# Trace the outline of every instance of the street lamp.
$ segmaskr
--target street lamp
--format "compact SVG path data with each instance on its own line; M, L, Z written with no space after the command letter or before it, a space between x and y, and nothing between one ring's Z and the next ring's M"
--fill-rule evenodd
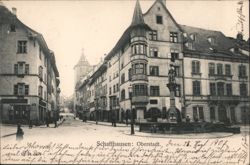
M134 111L132 105L132 92L133 94L132 90L133 91L131 86L127 89L129 89L129 97L131 104L131 135L135 134L134 131Z

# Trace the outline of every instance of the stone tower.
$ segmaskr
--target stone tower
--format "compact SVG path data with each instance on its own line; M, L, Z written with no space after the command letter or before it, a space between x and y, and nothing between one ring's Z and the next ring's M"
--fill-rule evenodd
M84 49L82 49L82 54L79 60L75 66L74 65L75 77L75 81L74 79L75 85L93 69L93 66L89 64L89 63L86 58L84 54Z

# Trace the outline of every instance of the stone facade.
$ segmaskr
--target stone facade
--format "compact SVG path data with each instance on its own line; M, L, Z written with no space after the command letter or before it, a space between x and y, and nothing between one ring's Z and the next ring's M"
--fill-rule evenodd
M16 122L28 123L30 120L34 123L39 124L45 122L46 118L54 118L58 109L58 99L60 91L59 86L59 74L55 62L54 54L47 46L41 34L31 29L22 23L16 16L16 15L9 11L5 6L1 5L0 8L1 17L0 32L1 32L0 39L0 53L1 57L0 66L0 95L1 121L7 123L18 123Z
M80 93L82 112L94 120L110 120L114 113L117 121L124 121L126 117L131 117L131 109L135 109L135 115L137 122L156 121L166 121L168 111L170 107L170 93L167 86L169 79L168 75L170 68L170 63L175 68L176 76L175 81L177 85L175 93L175 102L176 108L180 111L183 122L188 115L192 121L221 122L230 122L240 123L249 121L249 47L246 48L247 43L241 39L234 39L227 37L220 32L181 25L176 22L171 14L167 9L164 1L156 0L144 15L137 0L131 25L125 31L115 46L105 58L104 62L80 84L76 91ZM213 66L215 71L213 74L209 72Z

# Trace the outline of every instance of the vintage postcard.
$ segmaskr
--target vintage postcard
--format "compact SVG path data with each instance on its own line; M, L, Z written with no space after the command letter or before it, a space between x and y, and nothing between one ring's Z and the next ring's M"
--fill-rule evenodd
M249 35L249 1L245 0L98 0L49 0L45 1L21 0L0 0L0 151L0 164L132 164L165 165L169 164L188 165L210 164L215 165L249 165L250 100Z

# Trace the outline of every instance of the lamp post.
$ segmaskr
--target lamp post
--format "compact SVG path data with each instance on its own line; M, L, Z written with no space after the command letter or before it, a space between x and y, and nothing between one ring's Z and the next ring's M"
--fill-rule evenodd
M135 134L134 129L134 111L132 105L132 87L131 86L127 89L129 89L129 97L131 104L131 135Z

